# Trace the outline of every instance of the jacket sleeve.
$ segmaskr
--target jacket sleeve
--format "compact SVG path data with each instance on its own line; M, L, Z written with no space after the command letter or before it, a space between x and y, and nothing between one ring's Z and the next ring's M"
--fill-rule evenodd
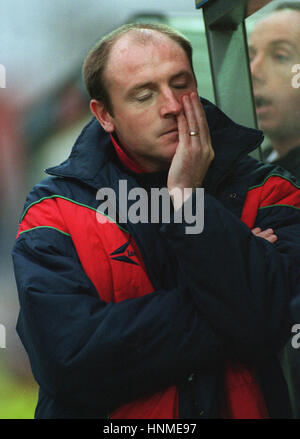
M171 249L176 253L182 279L190 285L189 292L197 304L198 308L212 325L214 329L220 336L227 352L241 360L250 361L278 351L288 339L295 315L292 319L289 306L300 293L299 263L300 259L300 209L295 206L300 204L300 190L296 187L292 188L294 206L282 205L282 195L278 187L282 183L278 182L272 189L273 198L271 207L256 210L255 226L264 228L273 227L279 239L275 245L253 235L250 229L241 220L222 205L217 199L206 192L204 196L204 228L201 234L186 234L186 228L189 224L172 223L162 227L161 232ZM197 199L194 194L190 201L195 204Z
M107 303L99 299L97 291L83 270L70 238L56 230L49 228L37 228L19 235L13 250L13 259L20 303L20 309L17 330L29 356L34 376L45 392L65 403L109 412L123 404L148 393L152 394L186 378L191 371L218 364L223 357L221 346L206 320L202 316L183 287L169 291L157 291L135 299L130 299L117 303Z

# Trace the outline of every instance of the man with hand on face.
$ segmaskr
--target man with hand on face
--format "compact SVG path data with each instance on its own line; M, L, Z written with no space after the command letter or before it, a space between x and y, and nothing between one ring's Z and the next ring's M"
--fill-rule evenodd
M300 4L295 2L283 2L274 11L258 22L251 33L249 42L250 62L258 122L260 127L269 138L271 142L271 147L267 147L264 153L266 160L286 169L300 179L300 83L296 76L299 77L300 55Z
M36 417L164 419L181 418L288 418L291 413L287 389L276 355L289 337L292 323L289 312L290 300L299 294L300 231L300 210L291 206L300 205L300 193L291 176L273 174L273 166L264 166L247 155L263 141L261 132L237 125L212 104L198 97L190 43L180 34L165 25L130 24L122 27L103 38L87 56L82 71L91 100L90 107L94 117L79 136L68 159L60 165L47 170L49 177L34 188L26 201L13 254L14 264L20 300L20 312L17 329L31 361L33 373L40 386ZM125 182L128 193L132 188L143 188L149 195L153 188L168 188L172 209L170 222L135 222L129 215L126 223L120 221L124 204L117 208L114 218L108 218L105 211L97 212L99 188L110 188L118 201L123 195L119 182ZM198 188L204 188L204 228L201 233L186 234L186 220L175 221L175 216L187 206L196 208ZM133 204L128 197L128 212Z

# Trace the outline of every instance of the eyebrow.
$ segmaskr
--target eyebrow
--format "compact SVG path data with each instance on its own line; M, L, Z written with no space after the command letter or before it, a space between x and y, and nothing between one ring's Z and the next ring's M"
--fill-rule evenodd
M149 88L155 86L155 83L150 81L148 82L137 84L130 89L128 91L127 95L131 95L138 91L142 89ZM171 75L170 81L173 81L180 78L181 77L186 77L187 79L191 79L192 77L192 73L187 70L183 70L179 72L172 76Z
M268 43L268 45L273 47L278 45L283 44L290 46L292 49L296 49L296 47L290 42L286 40L282 39L277 39L279 40L275 40ZM250 44L248 45L249 49L250 50L254 51L256 50L254 46Z
M281 44L285 44L293 48L295 47L292 43L288 41L283 39L278 39L280 40L276 40L271 42L270 43L271 46L275 46Z

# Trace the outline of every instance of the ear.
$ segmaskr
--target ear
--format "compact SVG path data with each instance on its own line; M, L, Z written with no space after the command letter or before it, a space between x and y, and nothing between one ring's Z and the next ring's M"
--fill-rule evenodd
M105 131L110 133L114 131L115 128L113 119L106 109L103 104L95 99L90 100L90 109Z

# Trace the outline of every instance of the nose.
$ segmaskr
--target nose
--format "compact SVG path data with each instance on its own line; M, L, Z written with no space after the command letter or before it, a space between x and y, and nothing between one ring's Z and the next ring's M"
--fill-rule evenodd
M263 56L261 55L255 54L257 55L253 56L250 62L250 68L253 82L254 86L257 83L263 83L266 79L267 72L266 69L265 61Z
M171 117L178 116L180 113L182 109L182 105L180 100L180 96L175 93L172 89L168 88L162 92L161 100L160 113L161 117Z

